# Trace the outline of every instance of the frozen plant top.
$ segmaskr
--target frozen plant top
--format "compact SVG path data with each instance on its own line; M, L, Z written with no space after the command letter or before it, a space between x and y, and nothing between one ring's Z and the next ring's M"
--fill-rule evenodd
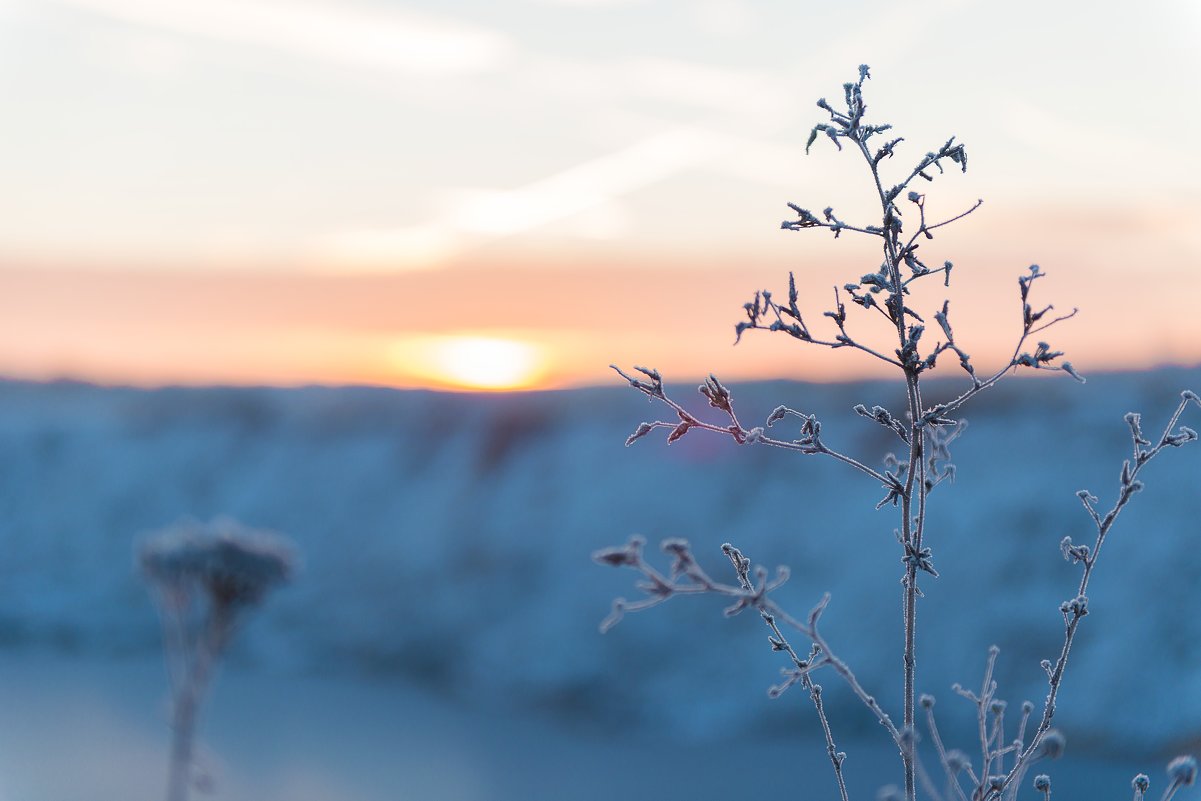
M191 586L201 586L216 605L241 606L257 604L269 589L288 580L293 572L294 556L288 541L274 533L249 528L231 519L221 518L207 523L189 520L175 524L159 532L144 543L139 552L139 565L146 579L165 591L184 591Z

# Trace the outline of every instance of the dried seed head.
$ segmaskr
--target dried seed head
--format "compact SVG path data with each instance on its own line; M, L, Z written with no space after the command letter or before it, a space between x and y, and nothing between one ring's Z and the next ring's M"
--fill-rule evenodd
M281 537L270 532L250 529L231 519L220 518L206 524L195 521L184 521L171 526L144 542L139 551L139 563L144 577L165 592L185 592L197 587L203 590L215 605L231 608L257 604L269 589L288 580L293 572L294 557L290 545Z
M957 749L954 749L946 753L945 764L946 768L954 774L956 774L966 769L970 766L970 761L965 753Z
M1044 735L1040 743L1037 754L1040 758L1059 759L1063 754L1066 747L1066 737L1057 729L1048 729Z
M1193 756L1183 755L1177 757L1170 762L1167 768L1168 777L1175 783L1185 786L1190 786L1195 782L1198 771L1198 762Z

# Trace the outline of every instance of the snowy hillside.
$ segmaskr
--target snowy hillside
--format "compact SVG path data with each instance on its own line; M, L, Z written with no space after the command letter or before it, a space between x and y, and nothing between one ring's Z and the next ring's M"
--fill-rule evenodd
M874 512L879 488L833 460L745 447L696 432L668 448L657 432L626 450L622 441L639 421L663 415L625 387L555 393L470 396L355 388L140 390L7 383L0 397L0 647L65 649L96 653L153 652L159 646L156 618L132 565L136 538L183 516L227 515L293 536L304 558L295 584L273 598L233 659L290 671L386 676L500 708L539 710L602 727L620 720L699 739L722 731L795 727L796 705L765 698L781 666L758 619L723 619L716 599L682 599L629 618L603 638L596 630L613 596L633 594L632 574L592 565L588 553L639 532L650 541L687 536L715 575L724 575L719 543L733 541L758 563L791 565L793 578L777 597L801 614L830 590L824 632L887 708L899 709L901 569L891 509ZM919 689L945 697L944 716L956 715L949 684L978 682L989 643L1003 647L998 673L1003 698L1041 700L1046 682L1038 660L1053 657L1062 633L1058 604L1073 594L1078 571L1058 554L1064 534L1083 540L1091 526L1073 493L1086 486L1109 504L1130 442L1121 414L1136 409L1156 431L1186 386L1201 390L1201 371L1094 377L1084 388L1065 380L1016 380L987 393L965 414L971 426L954 450L959 480L933 493L928 539L943 579L927 582L920 612ZM1201 732L1201 446L1166 454L1145 473L1147 487L1120 520L1099 568L1056 721L1083 740L1163 745ZM892 446L885 431L849 412L854 403L898 405L880 384L821 386L775 383L733 388L743 421L762 420L778 402L821 416L829 443L874 464ZM833 717L865 733L875 727L832 677L824 680Z

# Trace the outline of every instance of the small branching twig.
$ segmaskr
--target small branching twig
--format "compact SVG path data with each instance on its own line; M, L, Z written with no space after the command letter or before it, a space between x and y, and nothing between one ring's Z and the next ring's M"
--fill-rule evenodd
M1071 312L1047 319L1047 315L1054 309L1050 304L1037 312L1029 303L1029 294L1034 281L1045 276L1038 265L1031 265L1028 275L1018 277L1023 314L1022 330L1008 363L985 379L978 378L970 364L970 358L955 346L949 323L945 323L947 312L946 303L939 321L948 339L948 345L959 354L962 366L972 379L972 386L960 395L936 407L939 412L944 414L956 410L977 394L995 385L1012 370L1022 367L1063 372L1081 383L1085 380L1068 361L1055 362L1062 356L1062 352L1052 350L1049 344L1039 341L1032 353L1023 351L1030 337L1075 316L1078 310L1074 308Z
M957 754L946 750L935 725L932 696L923 696L922 705L927 711L928 727L951 788L965 801L958 778L961 772L967 773L973 785L971 801L1015 800L1024 775L1038 760L1057 758L1064 750L1064 736L1050 726L1070 651L1082 619L1088 614L1087 588L1101 548L1121 511L1142 487L1137 474L1165 448L1179 447L1198 438L1195 431L1178 423L1189 404L1201 405L1201 398L1186 390L1156 443L1144 436L1139 415L1131 412L1124 417L1132 435L1132 458L1124 462L1120 476L1118 496L1113 507L1103 514L1096 509L1097 498L1085 490L1077 493L1097 532L1093 546L1079 545L1066 536L1059 545L1064 558L1083 566L1083 573L1075 597L1063 603L1060 609L1065 625L1064 641L1058 662L1042 661L1051 687L1034 733L1027 746L1025 737L1034 706L1024 701L1016 738L1006 742L1004 731L1005 702L996 697L997 684L992 678L999 650L994 646L989 651L982 686L979 694L956 685L952 689L975 707L980 754L980 769L978 773ZM1180 757L1168 767L1174 783L1165 791L1165 800L1195 778L1196 764L1191 757ZM1143 799L1150 782L1142 773L1132 782L1136 801ZM1035 789L1050 799L1050 777L1041 774L1035 778ZM1005 761L1007 755L1013 754L1013 764L1006 770Z
M768 689L772 698L777 697L798 680L809 693L825 737L828 756L831 762L842 801L849 801L842 766L847 754L837 750L822 699L822 686L811 681L811 672L825 664L818 659L822 656L822 650L816 643L812 644L810 653L806 659L801 659L780 629L775 616L759 606L759 614L774 634L768 637L772 650L785 651L793 661L794 669L786 669L785 683ZM731 561L743 591L752 594L755 589L750 577L751 563L738 549L726 543L722 550Z
M934 696L923 696L922 705L927 711L927 723L950 785L962 801L968 801L959 779L961 774L968 777L971 801L999 798L1015 799L1017 787L1026 768L1011 782L1006 782L1005 763L1007 755L1022 753L1027 724L1034 707L1029 701L1023 702L1016 737L1012 740L1006 739L1005 714L1009 704L996 696L997 684L993 677L999 649L993 645L989 650L980 693L955 685L951 689L970 703L975 712L980 761L978 772L963 752L946 750L942 743L933 714ZM1040 748L1026 767L1042 759L1056 759L1064 753L1065 739L1059 731L1052 729L1044 735Z
M676 595L711 594L721 595L733 601L725 610L725 616L734 616L749 608L756 609L771 631L769 642L773 650L785 652L791 664L783 670L783 681L768 690L773 699L780 696L788 689L798 684L809 691L823 729L829 754L842 797L847 799L842 767L847 754L837 751L822 702L820 685L811 682L810 673L828 665L845 681L852 691L886 729L898 747L902 747L901 733L873 696L864 689L852 670L832 649L817 625L830 599L827 593L802 621L787 613L769 596L789 578L788 569L781 567L770 581L767 570L761 567L752 570L751 563L737 548L727 543L721 548L733 565L739 584L735 586L715 581L698 565L686 540L670 539L662 543L662 550L674 560L666 576L643 558L644 539L634 536L626 545L593 552L592 559L600 564L633 569L645 578L635 586L647 596L634 603L620 597L613 602L612 613L600 624L603 633L622 620L625 613L640 611L662 603ZM812 649L808 657L802 658L785 636L781 624L802 634L810 640Z
M1154 444L1143 436L1140 415L1128 413L1125 419L1132 432L1133 458L1124 462L1120 474L1117 498L1113 506L1103 515L1096 508L1097 498L1085 489L1077 493L1096 530L1093 546L1075 545L1069 537L1065 537L1060 546L1065 558L1083 566L1082 573L1075 597L1064 602L1060 608L1064 621L1064 637L1059 656L1054 662L1043 660L1042 665L1048 677L1049 690L1038 725L1029 745L1020 755L1006 777L1006 784L1017 778L1049 729L1056 710L1056 703L1070 654L1080 623L1088 613L1088 586L1104 543L1119 515L1136 493L1144 488L1138 477L1141 470L1165 449L1179 447L1199 438L1194 430L1185 426L1177 427L1181 416L1190 404L1201 406L1201 398L1195 393L1187 390L1181 393L1181 399L1158 441Z
M777 407L766 420L764 427L744 428L734 410L731 392L712 375L697 390L708 399L710 407L720 410L728 417L729 424L725 426L702 421L666 394L661 376L657 370L635 366L634 371L648 377L645 381L626 373L615 365L610 366L633 387L644 394L665 404L676 413L677 420L642 422L626 440L627 447L658 428L671 429L666 442L673 443L694 429L712 432L731 437L738 444L760 444L807 454L825 454L854 468L878 481L887 489L894 483L884 475L853 458L828 447L821 437L821 423L814 417L783 406ZM802 419L801 437L794 440L783 440L769 436L764 431L790 415Z

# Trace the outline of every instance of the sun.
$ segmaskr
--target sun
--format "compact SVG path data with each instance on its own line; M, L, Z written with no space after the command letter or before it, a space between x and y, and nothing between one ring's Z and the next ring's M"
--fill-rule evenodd
M454 335L450 336L424 336L407 338L396 343L392 355L393 365L406 377L427 385L479 390L500 390L527 389L535 387L546 371L547 360L543 349L531 342L492 336Z
M529 386L540 371L540 359L537 349L530 344L511 340L480 337L456 337L444 340L437 349L444 375L460 386L491 389L517 388Z

